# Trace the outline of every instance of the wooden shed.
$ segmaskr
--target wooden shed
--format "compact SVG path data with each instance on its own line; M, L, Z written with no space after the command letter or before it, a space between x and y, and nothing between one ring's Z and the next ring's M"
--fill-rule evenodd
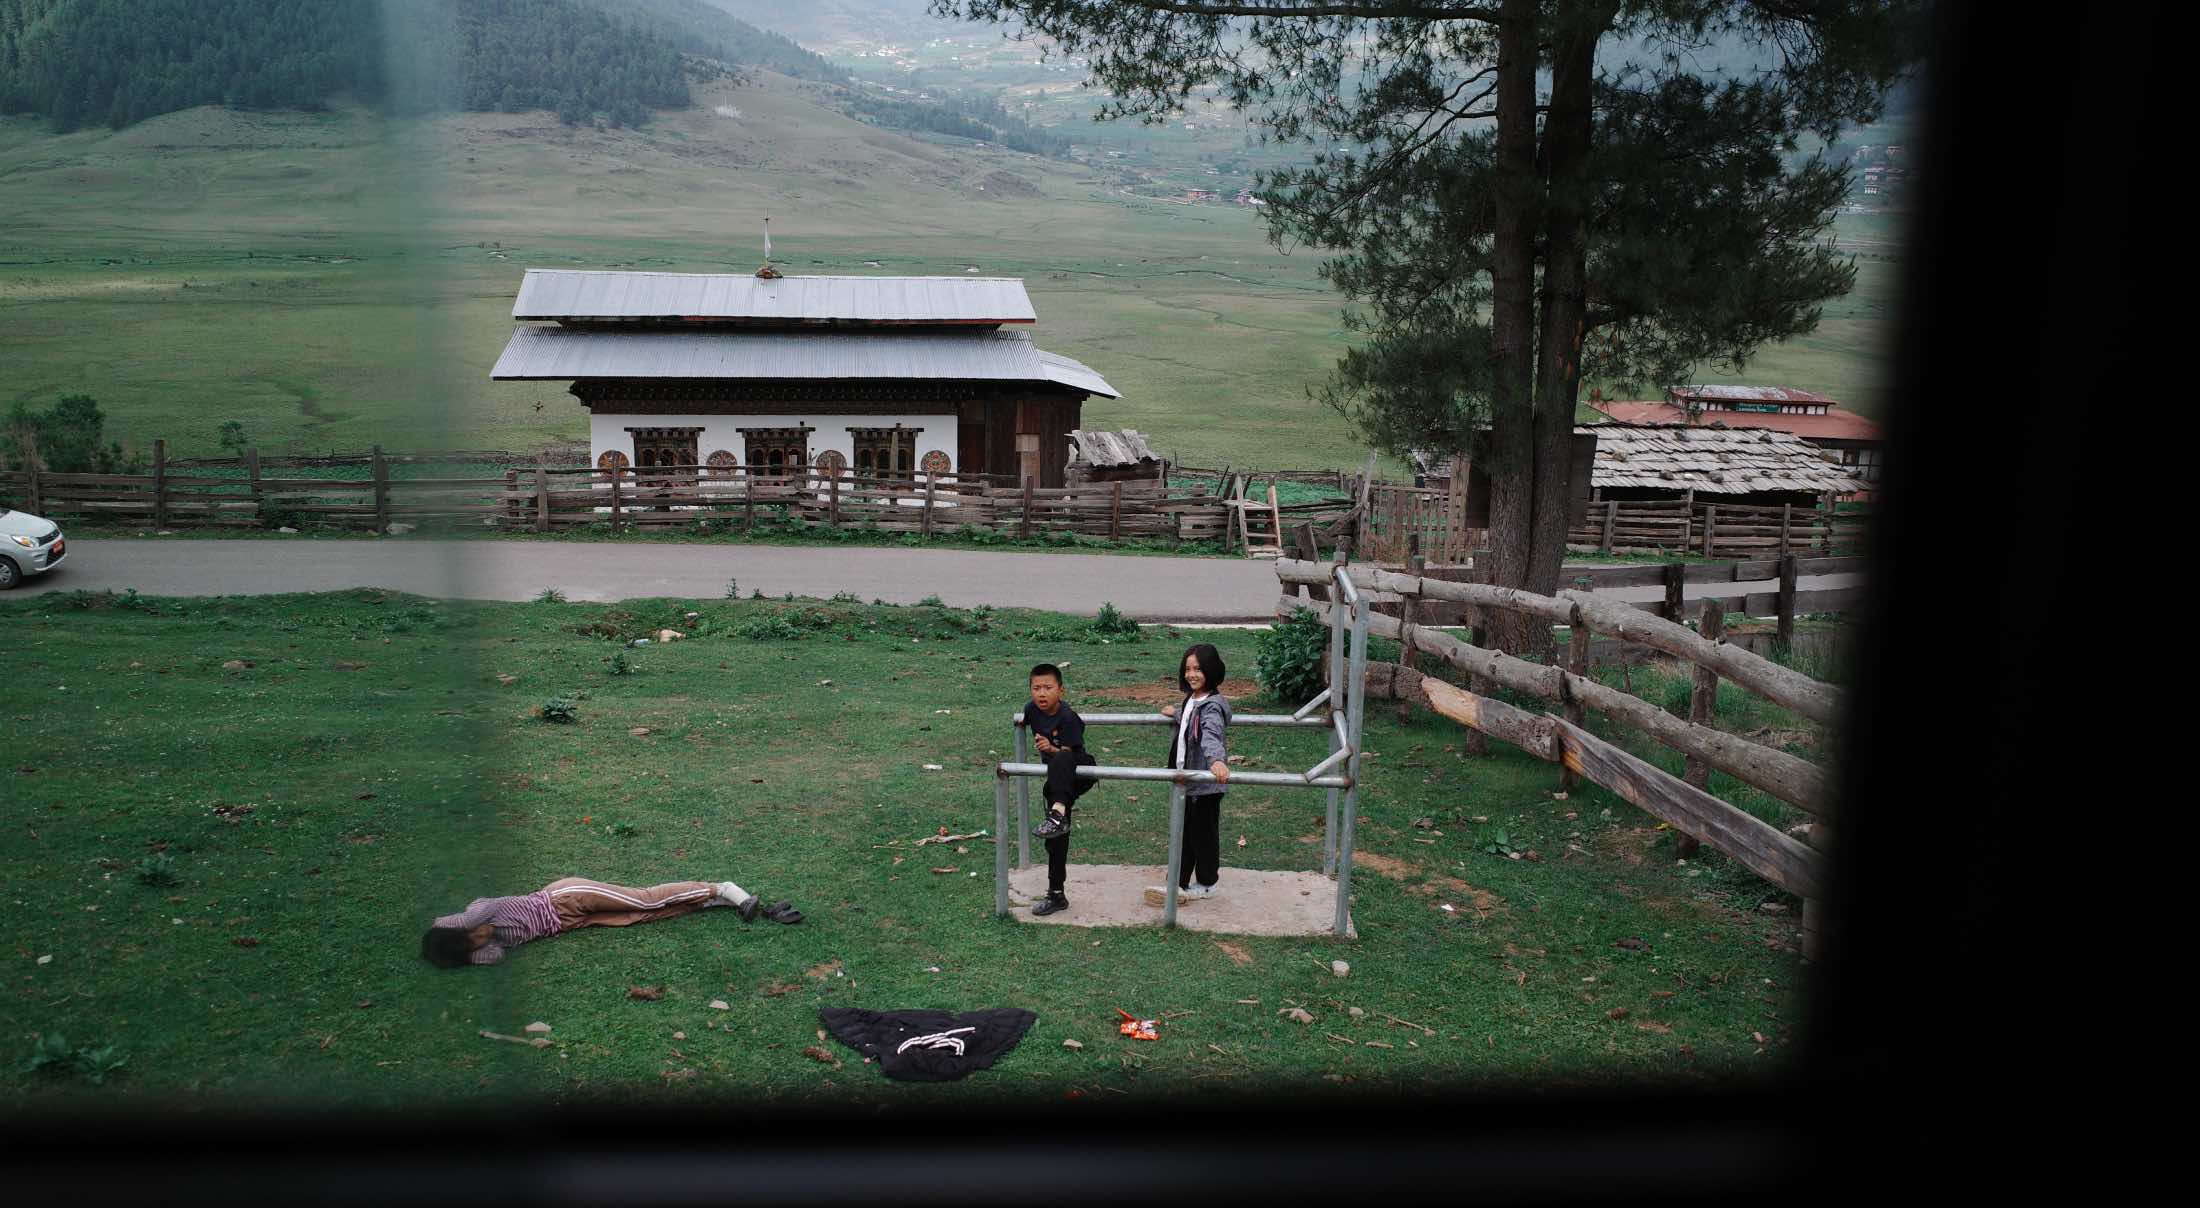
M1026 330L1037 318L1020 278L783 276L529 269L512 310L516 328L491 374L498 381L564 380L590 413L591 456L601 466L687 465L752 472L974 473L1033 479L1041 487L1063 487L1084 398L1120 396L1096 371L1038 348Z
M1068 481L1072 484L1097 482L1159 479L1164 471L1163 459L1152 452L1144 435L1130 428L1111 432L1078 430L1070 431L1071 456L1068 468Z

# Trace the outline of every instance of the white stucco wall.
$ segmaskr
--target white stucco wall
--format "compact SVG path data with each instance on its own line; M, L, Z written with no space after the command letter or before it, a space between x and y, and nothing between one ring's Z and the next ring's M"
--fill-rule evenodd
M749 415L689 415L661 414L639 415L598 411L591 415L591 462L614 448L633 460L634 449L629 427L699 427L698 458L707 459L714 450L725 449L746 465L747 451L739 428L785 428L809 426L808 447L812 462L824 450L837 450L851 469L855 464L851 427L890 428L898 424L908 428L920 428L913 466L934 449L945 454L954 468L958 447L958 416L952 411L942 414L853 415L815 414Z

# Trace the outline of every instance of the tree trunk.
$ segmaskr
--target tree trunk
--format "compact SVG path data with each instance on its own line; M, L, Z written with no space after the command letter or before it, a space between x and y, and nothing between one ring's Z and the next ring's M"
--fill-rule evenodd
M1535 246L1537 231L1536 144L1537 0L1504 0L1498 31L1495 155L1498 168L1493 210L1492 286L1490 320L1492 371L1492 426L1486 448L1475 455L1488 469L1491 486L1490 517L1491 583L1527 588L1535 561L1534 329ZM1499 649L1520 653L1530 648L1531 627L1513 613L1493 615L1492 643Z
M1588 178L1596 47L1615 10L1608 0L1563 5L1551 37L1551 92L1536 169L1543 185L1542 231L1544 251L1532 434L1532 500L1524 588L1547 596L1557 591L1565 550L1571 494L1571 445L1586 317L1586 217L1593 183ZM1550 662L1553 654L1549 628L1537 624L1517 653Z

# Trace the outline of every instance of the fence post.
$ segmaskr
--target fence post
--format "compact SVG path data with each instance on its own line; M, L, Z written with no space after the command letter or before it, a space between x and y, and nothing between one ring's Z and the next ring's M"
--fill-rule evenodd
M1792 503L1783 502L1780 526L1780 535L1778 552L1781 556L1790 553L1790 536L1792 516Z
M1707 504L1705 520L1702 537L1702 551L1705 558L1715 557L1714 552L1716 517L1716 504Z
M1606 557L1612 555L1618 505L1618 500L1606 500L1605 511L1602 536L1601 551Z
M1664 565L1664 600L1660 615L1676 624L1685 622L1684 592L1686 568L1684 563L1675 562Z
M1029 538L1031 531L1031 515L1035 480L1028 475L1023 477L1022 507L1019 534L1021 538Z
M936 475L927 472L921 519L921 531L923 538L928 540L932 534L935 499Z
M166 461L166 443L164 439L155 439L154 444L152 486L153 492L154 522L156 530L167 528Z
M623 505L621 485L622 474L619 466L614 465L610 467L611 487L610 493L611 505L611 521L614 533L621 532L623 519Z
M1717 716L1716 698L1719 676L1709 668L1697 663L1693 666L1689 718L1695 725L1710 726ZM1718 642L1722 636L1725 602L1714 597L1704 603L1699 625L1699 635L1707 641ZM1707 791L1711 767L1699 758L1689 757L1685 762L1683 780L1693 786ZM1699 838L1676 831L1676 858L1691 858L1700 850Z
M253 508L254 524L265 527L260 518L264 507L262 493L259 451L255 446L245 450L244 461L248 472L249 492Z
M1569 642L1566 667L1571 675L1585 678L1589 675L1591 631L1583 621L1578 606L1569 619ZM1566 693L1565 713L1569 722L1578 726L1585 724L1584 708L1570 690ZM1569 793L1578 781L1577 775L1561 760L1560 790ZM1587 587L1585 580L1578 586Z
M508 524L517 524L520 515L518 499L519 491L517 470L507 469L504 474L505 518Z
M548 532L550 528L550 507L546 457L538 455L535 476L535 508L536 512L535 527L537 532Z
M1122 481L1117 479L1112 485L1111 508L1109 538L1111 542L1120 541L1120 520L1122 496Z
M744 488L744 534L752 533L755 519L753 493L754 485L754 476L749 467L743 466L741 475Z
M1692 544L1693 526L1694 491L1692 487L1685 492L1684 503L1681 519L1681 529L1679 545L1680 551L1684 556ZM1670 619L1677 621L1681 619L1677 612Z
M1783 554L1777 560L1779 583L1777 598L1777 622L1776 645L1785 650L1793 641L1796 610L1796 597L1798 576L1797 559L1793 554Z
M34 514L43 514L43 506L39 476L39 458L35 431L27 430L23 434L24 445L23 456L27 474L27 492L31 506L29 510Z
M1836 502L1833 492L1828 491L1821 493L1820 504L1824 517L1820 530L1821 538L1819 549L1822 554L1830 556L1834 553L1835 522Z
M840 475L836 473L831 473L828 478L829 509L828 514L828 522L831 527L837 528L840 522L839 503L839 483Z
M1400 610L1400 664L1411 670L1416 664L1416 649L1411 639L1411 631L1417 612L1418 594L1404 596ZM1408 535L1407 573L1418 579L1425 572L1425 560L1420 551L1419 534ZM1410 699L1402 692L1396 692L1396 713L1400 723L1409 720L1412 711Z
M385 533L389 525L389 476L387 462L379 445L374 445L372 451L371 458L374 492L375 530L378 534Z
M1022 870L1031 867L1030 844L1030 779L1025 777L1017 777L1015 791L1017 850L1017 867ZM1030 762L1032 758L1031 732L1020 716L1014 727L1014 750L1016 762ZM1008 840L1005 831L998 839L998 843L1005 846Z

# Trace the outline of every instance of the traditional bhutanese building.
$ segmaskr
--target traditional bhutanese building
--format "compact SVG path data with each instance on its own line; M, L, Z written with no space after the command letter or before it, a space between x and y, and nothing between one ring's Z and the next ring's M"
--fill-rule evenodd
M1588 405L1620 422L1640 424L1696 424L1741 429L1764 429L1792 434L1818 448L1832 451L1845 471L1868 486L1876 483L1884 435L1879 425L1823 395L1790 387L1724 385L1687 385L1668 388L1665 401L1591 401Z
M1040 487L1062 487L1083 399L1119 394L1087 365L1039 349L1026 329L1037 317L1021 280L1012 278L787 276L529 269L512 310L517 326L491 374L494 381L565 381L590 414L591 457L600 467L703 466L710 472L784 474L807 466L817 472L983 474L1033 478Z

